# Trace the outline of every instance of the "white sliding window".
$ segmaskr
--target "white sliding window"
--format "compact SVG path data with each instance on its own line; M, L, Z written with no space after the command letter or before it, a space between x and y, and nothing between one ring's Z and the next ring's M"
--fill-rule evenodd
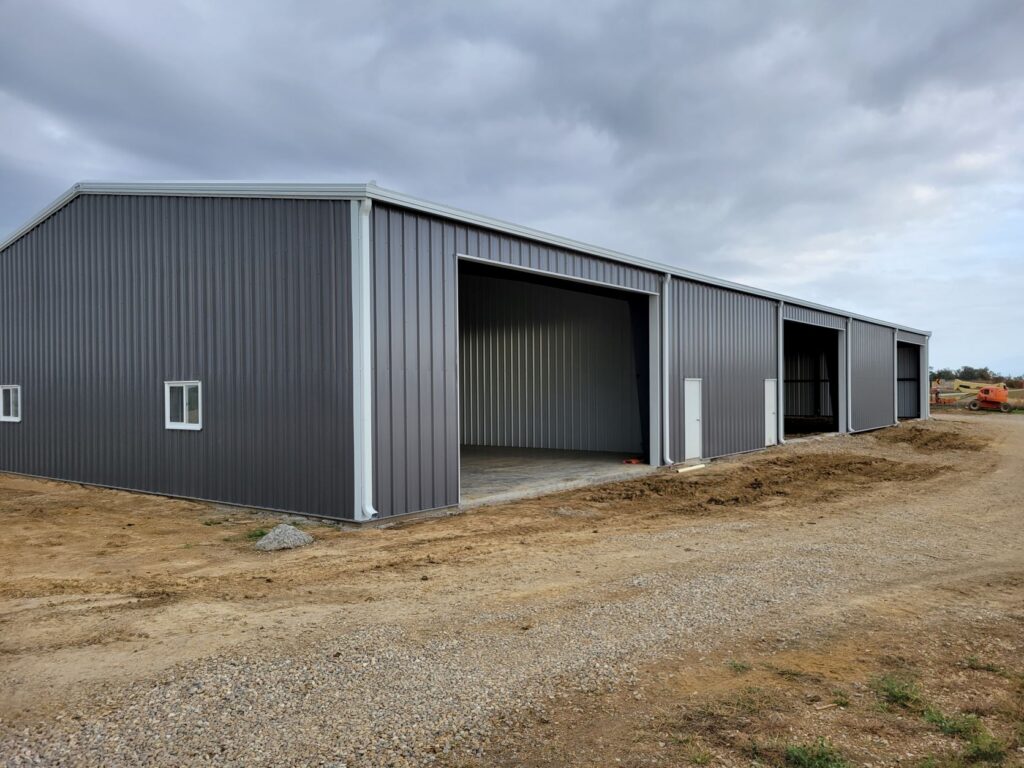
M171 430L200 430L202 426L202 406L201 381L176 381L174 382L165 382L165 428Z
M0 385L0 421L9 422L21 422L21 389L20 385Z

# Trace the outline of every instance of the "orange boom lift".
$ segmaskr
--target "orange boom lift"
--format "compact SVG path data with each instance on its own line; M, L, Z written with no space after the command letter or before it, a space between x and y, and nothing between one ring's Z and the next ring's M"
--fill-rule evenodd
M983 409L988 410L998 410L1005 413L1011 410L1009 403L1009 396L1008 389L1004 386L983 386L978 392L977 397L968 404L968 408L975 411Z

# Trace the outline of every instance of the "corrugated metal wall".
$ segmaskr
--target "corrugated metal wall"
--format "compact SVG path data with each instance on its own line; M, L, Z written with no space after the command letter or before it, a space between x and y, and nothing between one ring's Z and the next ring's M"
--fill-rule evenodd
M707 458L763 448L765 440L764 380L777 377L777 344L778 304L771 300L683 280L673 280L670 288L671 310L669 377L671 457L678 460L683 451L683 382L685 378L702 378L703 415L703 452Z
M846 318L841 316L788 303L784 305L783 314L783 319L839 330L845 330Z
M895 388L894 329L860 321L855 319L851 325L851 385L852 431L863 430L890 425L895 422Z
M384 516L455 505L459 502L458 473L459 460L458 391L457 253L502 264L511 264L656 293L659 276L631 266L548 247L530 241L388 205L376 204L373 209L374 427L375 507Z
M900 342L897 349L898 403L898 414L900 418L919 418L921 407L921 364L921 346Z
M897 330L897 337L898 341L906 342L923 346L927 344L928 337L924 335L902 330Z
M348 210L345 202L169 197L82 196L0 254L0 383L22 384L24 416L20 424L0 423L0 468L34 475L330 516L352 516L351 349ZM203 383L203 429L197 433L164 429L164 380L197 379Z
M578 290L530 281L473 274L465 271L460 275L460 341L461 443L468 445L629 452L643 452L641 412L633 334L629 302L602 292Z

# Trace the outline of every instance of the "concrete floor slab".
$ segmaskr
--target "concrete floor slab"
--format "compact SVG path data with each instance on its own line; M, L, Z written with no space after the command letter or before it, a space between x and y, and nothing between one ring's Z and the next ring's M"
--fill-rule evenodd
M583 486L632 478L653 472L656 468L643 464L624 464L623 460L636 454L626 454L540 449L504 448L472 446L461 446L461 507L466 508L530 497Z

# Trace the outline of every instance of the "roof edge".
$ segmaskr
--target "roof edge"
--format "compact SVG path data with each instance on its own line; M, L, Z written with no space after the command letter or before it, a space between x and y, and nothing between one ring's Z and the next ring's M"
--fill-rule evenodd
M678 267L641 258L446 205L436 203L378 186L374 183L347 184L233 182L109 182L83 181L73 185L70 189L0 243L0 252L7 248L82 194L127 195L258 197L304 199L354 199L367 198L521 237L630 265L650 271L738 292L929 337L932 332L898 324L695 272Z

